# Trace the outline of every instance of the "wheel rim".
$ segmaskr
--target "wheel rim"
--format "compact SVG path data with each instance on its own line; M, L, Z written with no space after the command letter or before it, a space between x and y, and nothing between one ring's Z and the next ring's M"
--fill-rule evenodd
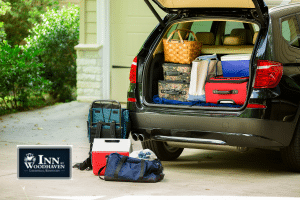
M179 150L179 148L177 147L173 147L169 146L166 142L163 142L165 149L170 152L173 153Z

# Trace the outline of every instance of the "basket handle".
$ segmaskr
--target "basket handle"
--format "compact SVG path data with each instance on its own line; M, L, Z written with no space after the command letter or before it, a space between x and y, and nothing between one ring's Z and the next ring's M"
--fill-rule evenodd
M188 33L192 33L192 34L197 42L198 40L194 32L187 29L177 29L173 31L167 39L167 42L169 42L171 38L175 33L176 31L178 33L180 40L181 43L185 43L184 42L181 35L180 31L184 31L188 32L186 37L190 34Z

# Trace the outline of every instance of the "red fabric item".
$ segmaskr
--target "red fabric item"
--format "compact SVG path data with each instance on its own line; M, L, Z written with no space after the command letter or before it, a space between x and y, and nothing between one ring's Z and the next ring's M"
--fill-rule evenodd
M219 77L210 78L210 80L206 83L205 87L206 103L225 103L225 101L229 101L233 102L238 105L243 105L246 99L247 91L247 85L249 78L247 77L243 77L225 78L221 76L217 76Z
M98 174L99 169L106 165L106 156L107 156L112 153L119 153L120 155L129 156L129 152L115 152L99 151L93 151L92 154L92 160L93 172L95 175L99 175ZM105 171L105 167L104 170L101 171L100 175L104 175Z

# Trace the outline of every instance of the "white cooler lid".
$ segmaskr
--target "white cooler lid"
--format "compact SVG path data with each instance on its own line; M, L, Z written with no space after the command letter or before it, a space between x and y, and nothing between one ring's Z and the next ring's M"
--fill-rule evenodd
M131 143L130 140L131 139L124 139L106 138L95 138L94 141L92 151L112 151L125 152L129 152Z
M251 54L236 54L232 55L228 55L224 56L221 57L221 61L229 61L244 60L250 60L251 56Z

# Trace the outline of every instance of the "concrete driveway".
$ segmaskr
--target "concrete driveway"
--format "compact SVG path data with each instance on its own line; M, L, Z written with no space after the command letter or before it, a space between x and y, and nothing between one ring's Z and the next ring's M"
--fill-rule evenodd
M260 197L267 199L277 197L285 198L292 197L300 197L300 174L285 171L279 152L253 150L246 153L225 152L185 149L181 157L174 162L163 162L165 179L158 183L148 183L106 182L93 175L92 171L81 171L73 168L72 180L17 180L17 145L54 145L73 145L73 164L85 160L89 149L89 144L86 137L86 125L87 115L90 104L86 103L72 102L48 107L42 109L3 116L0 116L0 144L1 148L0 159L0 199L16 199L20 200L51 199L133 199L157 199L199 199L199 197L206 199L246 199L256 199ZM141 149L140 142L133 142L133 150Z

